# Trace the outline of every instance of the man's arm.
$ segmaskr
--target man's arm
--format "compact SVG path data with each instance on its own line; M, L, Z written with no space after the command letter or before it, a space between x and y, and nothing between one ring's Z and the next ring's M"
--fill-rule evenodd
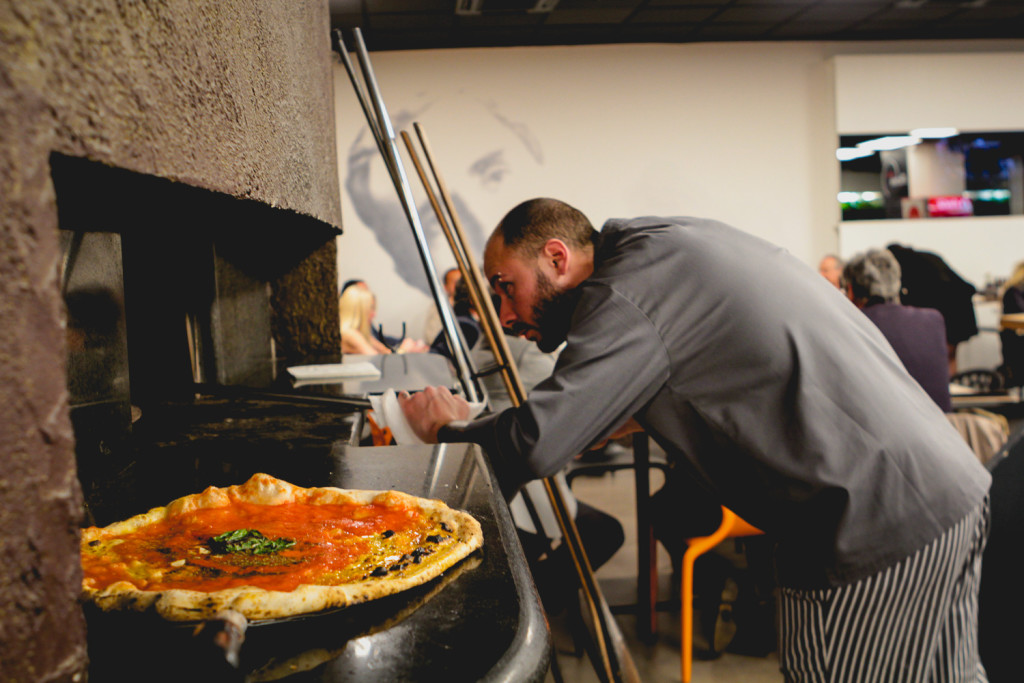
M655 329L643 311L604 288L593 290L581 301L566 348L562 352L553 375L533 388L527 401L520 406L468 424L460 424L467 414L455 411L464 401L437 387L403 399L402 407L412 428L425 442L473 441L486 449L505 492L529 480L553 475L581 451L612 436L659 391L668 376L668 356Z

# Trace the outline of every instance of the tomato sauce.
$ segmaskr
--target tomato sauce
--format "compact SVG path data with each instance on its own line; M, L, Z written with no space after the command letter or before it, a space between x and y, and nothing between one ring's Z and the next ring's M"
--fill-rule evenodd
M155 523L135 532L83 548L82 559L84 573L93 588L100 590L121 579L145 590L156 591L174 588L209 592L245 585L280 591L290 591L299 585L315 583L327 576L359 579L374 568L363 561L369 553L379 555L386 545L404 538L403 545L418 542L429 533L431 524L418 509L371 504L312 505L297 503L270 506L238 502L229 507L201 509ZM257 530L269 539L286 538L296 541L292 547L266 555L235 553L219 555L208 552L209 538L241 528ZM389 543L384 541L384 531L394 532Z

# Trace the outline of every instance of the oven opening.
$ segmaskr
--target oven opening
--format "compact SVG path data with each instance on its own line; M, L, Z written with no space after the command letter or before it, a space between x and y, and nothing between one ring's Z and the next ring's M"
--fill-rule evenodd
M281 463L294 462L294 478L303 481L303 467L321 466L335 440L348 438L360 413L350 406L311 407L274 392L280 385L284 366L302 362L337 362L341 359L337 325L324 324L320 337L295 332L295 300L309 306L310 296L291 293L295 280L310 280L308 263L326 252L333 266L323 270L323 319L337 316L334 240L336 233L309 219L250 201L55 153L50 159L60 219L60 284L67 310L67 382L79 477L86 500L86 523L104 525L208 486L236 484L256 466L281 472Z

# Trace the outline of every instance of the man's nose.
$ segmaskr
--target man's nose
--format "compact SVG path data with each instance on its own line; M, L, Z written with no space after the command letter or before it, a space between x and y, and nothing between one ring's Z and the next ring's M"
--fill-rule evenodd
M500 323L503 328L509 328L512 323L516 322L517 318L516 314L507 300L503 299L502 298L500 307L499 316Z

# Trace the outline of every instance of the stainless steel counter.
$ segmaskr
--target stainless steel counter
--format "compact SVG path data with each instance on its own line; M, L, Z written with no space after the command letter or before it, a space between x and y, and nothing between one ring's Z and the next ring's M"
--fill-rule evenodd
M228 666L211 645L193 635L194 627L168 623L150 614L101 612L87 608L92 681L150 680L287 681L540 681L546 675L549 655L549 632L506 506L482 452L474 445L351 447L340 430L335 441L325 432L288 450L287 442L268 448L243 425L236 439L228 429L204 433L192 427L188 438L167 440L136 453L134 460L105 484L110 488L99 513L102 525L208 486L241 483L256 471L264 471L302 486L325 485L363 489L398 489L414 495L436 498L473 514L483 526L484 547L432 583L399 595L331 613L248 627L238 669ZM104 485L96 484L93 494L100 497Z

